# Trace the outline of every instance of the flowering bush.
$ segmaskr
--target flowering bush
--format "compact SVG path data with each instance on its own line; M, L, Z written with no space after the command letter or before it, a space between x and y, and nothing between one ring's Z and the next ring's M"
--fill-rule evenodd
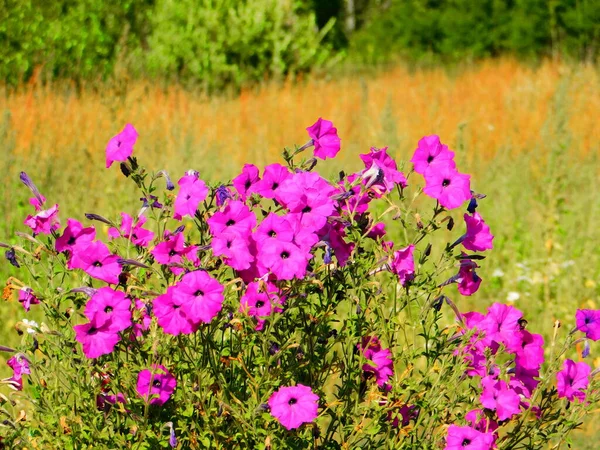
M141 205L108 217L88 212L85 219L106 225L107 241L99 240L101 230L70 217L62 229L57 204L50 206L25 172L20 178L32 192L33 213L23 220L32 233L18 233L23 245L4 245L8 262L23 269L23 280L9 278L3 297L18 297L25 310L43 308L43 323L21 322L22 348L6 348L13 376L3 382L14 391L3 397L4 443L16 447L49 448L387 448L503 449L536 448L565 440L600 397L589 364L575 360L574 344L584 343L582 358L589 356L590 342L600 338L600 311L582 310L576 312L576 327L559 340L560 324L555 323L551 343L527 329L527 321L515 307L494 302L485 313L463 311L458 296L474 295L482 282L476 271L493 245L493 235L477 209L484 196L473 191L470 176L457 171L453 153L434 135L420 140L406 176L383 147L360 155L365 168L331 183L314 171L319 159L334 158L340 150L340 139L332 123L322 118L308 128L308 144L283 151L286 165L270 164L262 170L248 163L231 183L209 186L191 169L174 186L166 171L147 172L132 155L139 134L131 124L110 140L106 149L106 168L116 162L140 190ZM431 235L443 231L457 235L443 247L436 244ZM465 205L463 235L455 231L455 210ZM433 212L417 212L415 205L431 204ZM311 147L315 157L297 160ZM421 194L431 198L416 201Z

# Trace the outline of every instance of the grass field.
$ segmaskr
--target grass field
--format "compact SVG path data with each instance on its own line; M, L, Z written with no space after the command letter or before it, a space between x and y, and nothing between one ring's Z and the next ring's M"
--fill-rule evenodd
M209 182L234 177L246 161L261 167L278 159L283 145L304 144L308 138L305 129L320 116L333 121L342 139L342 151L337 159L324 163L324 173L335 174L340 170L354 171L362 167L358 155L373 146L387 146L398 161L408 161L421 135L436 134L456 152L460 171L471 173L474 190L488 195L479 208L496 237L494 249L481 265L482 289L470 299L456 297L460 308L484 310L491 302L512 299L529 320L529 329L548 337L555 319L561 319L565 333L573 327L576 307L600 308L600 127L600 72L592 67L546 62L534 68L509 60L487 62L449 73L441 69L412 72L400 67L373 75L348 75L334 79L310 79L297 84L269 85L243 92L238 98L208 98L175 86L165 89L142 82L123 83L101 91L86 88L77 96L71 86L39 86L34 82L15 92L2 92L0 99L0 167L5 180L0 186L0 241L11 241L14 230L26 231L22 223L29 210L27 189L18 181L18 172L25 169L51 203L59 202L63 223L68 216L82 220L86 211L117 217L119 211L135 212L140 207L131 185L122 178L117 168L104 169L104 150L107 140L130 121L141 133L134 153L145 166L153 170L167 169L176 181L186 169L195 168ZM1 304L4 321L0 344L15 344L17 337L10 329L26 315L18 303ZM3 260L0 264L1 278L20 274ZM593 365L600 366L600 347L592 346Z

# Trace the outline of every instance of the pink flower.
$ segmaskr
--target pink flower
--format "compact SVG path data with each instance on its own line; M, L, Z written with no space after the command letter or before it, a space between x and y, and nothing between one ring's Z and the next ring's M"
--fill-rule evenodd
M589 366L584 362L575 363L574 361L568 359L564 361L563 369L557 373L557 382L558 398L566 398L570 401L572 401L576 398L582 403L585 399L586 395L584 391L587 389L591 370Z
M188 299L181 297L174 297L173 293L176 287L172 286L168 288L166 293L155 298L153 302L153 312L157 319L158 325L163 328L164 332L171 335L190 334L196 331L197 326L186 314L182 307Z
M146 221L146 217L142 216L138 217L135 226L133 226L133 218L126 213L121 212L122 219L119 231L113 227L109 228L108 233L109 237L114 238L122 237L130 240L135 245L146 247L154 238L154 234L152 231L142 228L142 227Z
M475 409L466 414L465 418L470 424L474 429L483 433L489 432L493 432L498 429L498 423L495 421L487 418L483 410L479 409Z
M181 301L181 308L187 317L193 324L198 325L202 322L209 323L219 312L222 308L224 286L206 272L202 270L198 270L185 274L172 292L172 296L175 301Z
M94 359L106 354L110 354L120 339L118 332L111 329L110 322L106 322L102 327L97 326L94 322L74 326L74 330L76 335L76 340L82 344L84 354L88 358Z
M319 396L313 393L310 387L300 384L294 386L282 387L271 395L268 401L268 404L271 410L271 415L277 419L279 423L289 430L297 428L303 424L312 422L318 417L318 406Z
M98 327L102 327L107 324L112 332L122 331L131 326L131 300L126 297L125 293L120 291L116 291L109 287L104 287L97 290L87 303L84 312L85 316Z
M262 330L266 319L275 311L283 311L280 307L281 300L278 294L279 290L275 285L269 282L266 283L252 282L248 284L244 294L240 300L240 311L252 317L256 317L258 323L256 327L258 331Z
M130 157L133 152L133 146L135 145L138 135L137 131L131 124L127 124L121 132L109 140L106 149L106 168L108 168L116 161L126 161L128 157Z
M33 230L33 234L50 234L59 228L60 224L58 218L58 206L56 203L52 208L38 212L35 216L28 215L24 223Z
M102 241L93 241L95 242L85 243L73 247L73 254L71 263L72 267L82 269L92 277L106 282L110 284L118 284L121 271L121 267L118 263L119 257L111 254L107 246Z
M431 168L425 172L426 187L422 190L425 194L439 201L440 205L448 209L453 209L459 207L466 201L471 199L470 182L470 175L462 174L457 171L454 167L448 166L437 168Z
M135 301L135 308L139 315L133 323L132 331L131 336L131 340L135 340L135 338L142 336L143 332L149 330L152 320L150 315L151 305L148 305L141 300L137 299Z
M175 378L164 366L155 364L151 368L143 370L138 374L137 389L138 394L148 403L154 405L162 405L167 402L175 390L177 383Z
M21 353L18 353L13 356L7 361L7 365L12 368L13 372L13 376L9 379L14 383L14 387L18 390L22 390L23 386L22 376L25 374L31 374L29 362L25 355Z
M249 247L249 235L242 235L232 231L224 231L212 239L211 243L211 247L215 256L224 256L226 264L237 270L245 270L249 268L254 259Z
M478 324L478 328L486 332L486 341L490 343L494 341L499 344L503 344L508 347L515 337L521 330L520 321L522 318L522 312L512 306L498 303L494 303L492 306L488 307L488 312L483 320Z
M489 226L484 222L479 213L474 212L472 216L465 213L464 218L467 229L466 234L461 244L468 250L473 251L482 251L493 248L492 240L495 238L490 232Z
M160 264L181 264L183 257L196 250L194 246L187 246L185 245L183 233L180 232L175 234L169 234L165 233L165 241L159 243L151 252L155 259Z
M460 261L460 267L458 275L456 276L456 280L458 283L458 290L461 295L465 296L469 296L473 294L478 290L482 280L477 274L475 270L478 266L473 260L465 259Z
M80 222L74 219L70 218L67 221L67 225L62 235L56 240L55 247L58 252L68 251L72 251L73 247L77 245L91 242L95 239L96 231L94 227L84 228Z
M393 362L390 350L381 348L381 346L378 338L374 336L370 337L363 337L362 343L357 346L369 363L363 365L363 371L374 374L379 387L387 388L386 383L393 374Z
M40 300L36 297L32 289L28 287L24 287L19 290L18 300L23 306L26 311L29 311L32 304L39 304Z
M513 338L508 344L508 349L512 352L516 353L516 361L525 369L531 370L540 368L544 361L544 340L542 336L538 334L533 334L525 330L519 330L514 334Z
M493 433L483 433L469 426L463 426L449 425L445 450L492 450L494 447L494 443L495 439Z
M370 175L371 179L368 183L370 187L377 188L379 194L387 193L392 191L396 185L400 185L404 189L407 185L407 181L403 173L397 170L397 164L387 153L387 147L380 149L372 147L369 154L361 154L360 157L363 161L365 165L365 169L360 173L364 177Z
M405 286L407 282L411 281L414 277L415 270L414 269L414 257L413 255L415 246L412 244L395 252L393 260L390 267L392 272L398 276L402 285Z
M448 149L448 147L440 142L439 136L435 135L432 135L421 138L411 161L414 165L415 172L424 175L429 168L442 168L446 167L455 168L454 153Z
M333 122L320 118L313 125L307 128L308 133L314 144L314 156L324 160L328 158L332 158L336 156L340 149L340 139L337 134L337 129L333 127Z
M259 172L258 168L252 164L245 164L243 168L242 173L232 180L233 186L237 191L242 201L246 201L247 197L253 192L253 187L260 181Z
M114 405L118 403L126 404L127 402L126 398L124 394L120 392L115 395L110 395L106 393L102 392L102 393L98 394L96 398L96 405L99 410L107 410L109 405Z
M576 326L578 330L586 334L586 338L596 341L600 339L600 310L577 310L576 315Z
M198 177L198 173L194 171L190 171L178 181L180 189L174 204L174 213L173 218L177 220L182 220L183 216L187 216L194 217L200 203L206 199L208 193L208 189L205 183Z
M353 251L355 244L351 242L349 243L344 240L346 236L344 225L339 222L335 222L332 224L327 224L320 232L321 239L327 243L327 249L332 249L336 257L340 267L344 267Z
M309 260L313 256L293 243L273 239L265 242L259 252L258 258L260 263L274 274L278 280L291 280L295 278L302 279L306 273L306 267Z
M288 219L288 217L283 217L273 213L269 213L262 221L257 228L253 235L254 240L261 245L271 239L275 239L287 242L292 242L294 238L294 231L292 225Z
M207 220L211 233L215 236L227 230L242 234L250 233L256 224L256 217L252 211L241 201L236 200L234 201L229 201L223 210L215 213Z
M520 412L520 396L512 390L503 380L496 380L489 376L485 376L481 381L483 390L480 399L481 403L485 408L496 411L499 420L504 420L509 419L514 415Z
M291 174L287 168L279 164L272 164L265 167L262 180L259 179L253 186L252 191L265 198L272 199L276 197L278 189L285 180L291 176Z

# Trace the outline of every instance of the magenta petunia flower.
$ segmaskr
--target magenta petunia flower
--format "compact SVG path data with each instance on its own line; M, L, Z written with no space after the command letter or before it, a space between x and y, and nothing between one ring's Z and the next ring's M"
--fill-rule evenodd
M167 402L175 390L177 383L175 378L164 366L155 364L151 368L143 370L138 374L137 389L138 394L148 403L154 405L162 405Z
M203 180L199 179L197 171L189 171L186 175L181 178L178 182L180 189L174 204L174 213L173 218L177 220L182 220L183 216L187 216L194 217L200 203L206 199L209 190Z
M299 247L293 243L281 241L277 239L273 239L265 242L259 250L258 259L261 264L272 272L278 280L291 280L295 278L302 279L306 273L306 267L308 262L312 255L305 250Z
M288 216L280 216L274 213L269 213L261 222L252 236L257 243L262 245L266 241L272 239L276 239L287 242L292 242L294 238L294 231Z
M586 338L596 341L600 339L600 310L577 310L576 315L576 326L578 330L586 334Z
M80 222L74 219L70 218L67 221L67 225L62 235L56 240L55 247L57 252L71 251L75 245L80 245L91 242L95 239L96 231L94 227L84 228Z
M333 123L320 117L313 125L307 128L308 133L314 144L314 156L324 160L326 159L335 157L340 150L340 139L337 134L337 129L333 127Z
M442 168L446 167L455 168L454 153L449 150L447 146L441 143L439 136L435 135L427 136L420 139L411 161L414 165L415 172L424 175L429 168Z
M240 311L252 317L256 317L258 323L255 330L259 331L262 330L266 319L274 312L281 312L281 300L278 294L279 290L274 284L269 282L266 283L252 282L248 284L244 294L240 300Z
M334 253L340 267L344 267L353 251L355 244L351 242L346 242L344 239L346 236L345 228L343 224L339 222L335 222L332 224L328 224L322 228L320 234L321 240L327 244L327 248L330 248Z
M127 402L125 395L119 391L116 395L114 394L109 394L102 392L96 396L96 405L99 410L106 410L108 407L108 405L115 405L118 403L126 404Z
M292 175L286 167L276 163L266 166L263 173L263 178L254 184L252 191L265 198L273 199L276 197L278 189L285 180Z
M482 409L475 409L466 414L465 418L470 424L474 429L483 433L489 432L493 432L498 429L499 425L496 421L488 418L487 417Z
M164 332L171 335L190 334L196 331L196 325L186 314L182 307L188 299L180 297L175 298L173 295L175 288L174 286L169 286L166 293L155 298L153 302L153 313L157 318L158 325L163 328Z
M544 361L544 340L542 336L538 334L533 334L525 330L519 330L514 334L512 339L508 343L508 350L516 354L516 361L525 369L531 370L540 368Z
M106 168L108 168L116 161L125 161L132 155L134 146L138 138L138 134L135 128L130 124L126 124L123 130L118 134L109 140L106 149Z
M400 282L403 286L414 278L415 269L414 268L414 257L413 255L415 247L412 243L408 246L399 250L394 253L394 258L390 266L391 271L399 277Z
M120 339L119 334L110 328L110 322L106 322L101 328L94 323L90 322L88 323L74 326L76 340L82 344L83 351L86 357L92 359L106 354L110 354Z
M458 284L458 290L461 295L465 296L469 296L475 293L479 288L482 280L474 270L479 267L473 260L465 259L460 261L460 268L455 280Z
M482 393L480 397L480 402L485 408L496 411L499 420L504 420L509 419L514 415L520 412L520 396L510 388L504 380L497 380L489 376L487 376L481 379L482 389Z
M250 233L256 225L256 217L252 211L241 201L236 200L229 201L222 211L218 211L211 217L207 220L211 233L215 236L227 230L242 234Z
M303 424L312 422L318 417L318 406L319 396L313 393L311 388L301 384L294 386L282 387L271 395L268 401L272 416L276 418L286 429L291 430L299 427Z
M55 231L60 227L58 216L58 206L56 203L54 206L46 210L42 210L35 215L34 216L28 215L24 223L33 230L34 235L40 234L50 234Z
M151 253L159 264L179 264L182 262L183 256L186 256L195 250L195 246L187 246L186 247L183 232L172 234L165 233L165 241L161 242L152 249Z
M118 284L122 266L118 263L119 257L110 253L108 247L101 241L95 241L74 246L71 264L72 268L78 268L83 270L92 277L106 282L110 284Z
M459 173L456 169L450 166L431 168L425 172L426 187L422 190L425 194L437 200L441 205L447 209L453 209L459 207L466 201L471 199L472 195L470 189L470 175L463 174Z
M493 433L489 432L485 433L479 431L469 426L462 426L450 425L448 429L448 433L444 450L492 450L494 447L495 438Z
M253 191L254 186L260 181L259 172L258 168L252 164L245 164L242 170L242 173L232 180L232 184L238 193L241 200L245 202L247 198Z
M245 270L249 268L254 259L254 257L250 251L250 236L239 234L233 231L225 231L212 238L211 247L215 256L221 256L225 257L225 263L236 270Z
M107 323L110 329L115 332L122 331L131 326L131 300L127 298L124 292L116 291L109 287L104 287L97 290L87 303L84 312L85 316L98 327L102 327Z
M515 337L521 330L520 321L522 318L522 312L512 306L495 302L492 306L488 307L488 312L483 320L478 324L478 328L486 332L486 341L490 343L494 341L499 344L503 344L508 347Z
M387 382L393 374L393 362L390 350L382 348L378 338L374 336L370 336L368 337L363 337L362 342L357 346L363 355L368 361L362 368L365 372L374 374L379 387L387 388L386 384Z
M493 248L492 240L495 238L490 232L490 228L484 221L478 213L474 211L473 215L464 214L464 219L466 224L467 230L463 240L462 239L462 244L467 250L474 251L482 251Z
M403 173L397 170L397 163L387 153L387 147L379 149L372 147L369 154L361 154L360 157L365 165L365 169L360 173L364 177L369 176L368 186L374 188L381 194L391 192L397 184L404 188L407 186L407 181Z
M574 361L568 359L564 361L563 369L557 373L557 389L559 398L566 398L570 401L572 401L576 398L581 402L585 401L586 393L584 392L587 388L589 383L591 370L589 365L584 362L575 363Z
M22 390L23 386L22 376L25 374L31 374L28 358L22 353L18 353L13 356L7 361L7 365L13 370L13 376L8 380L14 383L14 387L18 390Z
M40 303L40 300L36 296L33 291L30 287L24 287L19 290L18 300L23 306L26 311L30 310L31 305Z
M154 232L153 232L142 227L146 221L146 216L139 216L134 227L133 222L133 218L128 214L123 212L121 213L122 219L119 231L113 227L109 228L108 233L109 237L113 238L113 239L121 237L128 239L135 245L146 247L154 238Z
M197 270L184 275L181 280L175 287L172 292L173 301L181 301L181 308L189 320L198 326L201 322L208 323L221 311L224 298L223 294L224 286L206 272L202 270Z
M540 381L535 378L539 378L539 369L525 369L520 363L518 357L515 362L515 368L510 370L512 376L509 382L512 389L518 394L526 398L530 398L533 392L537 387Z

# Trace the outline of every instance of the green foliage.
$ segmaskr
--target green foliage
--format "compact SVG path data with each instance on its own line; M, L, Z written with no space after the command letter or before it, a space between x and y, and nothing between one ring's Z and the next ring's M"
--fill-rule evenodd
M321 40L333 23L333 20L320 31L316 28L314 14L299 14L300 5L288 0L248 0L241 2L232 2L228 0L159 0L151 20L152 32L149 38L149 50L146 56L146 66L151 74L179 80L201 82L206 88L221 88L230 84L238 86L249 81L259 81L268 76L279 78L289 73L308 70L323 64L329 55L329 49L321 44Z
M598 57L600 38L600 3L591 1L557 0L549 2L545 0L408 0L392 2L389 8L374 16L369 25L356 34L351 41L351 54L354 60L370 63L386 62L399 57L407 57L414 60L431 58L452 61L467 58L480 58L506 53L529 57L542 55L560 51L569 56L594 60Z

